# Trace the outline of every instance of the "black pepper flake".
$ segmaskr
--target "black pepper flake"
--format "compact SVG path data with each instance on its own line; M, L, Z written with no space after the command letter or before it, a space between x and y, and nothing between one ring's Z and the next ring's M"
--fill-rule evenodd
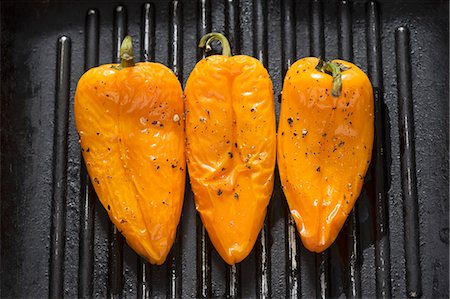
M290 116L287 120L288 123L291 128L293 125L293 120Z
M176 165L172 164L171 166L172 168L176 168Z
M245 166L249 169L251 169L251 165L247 165Z
M281 134L283 137L284 133L284 132L282 132Z
M178 168L181 170L179 171L184 171L184 168L182 167Z
M315 170L318 172L320 172L320 166Z
M157 125L158 123L158 121L152 121L151 125L152 124L153 125Z
M338 144L339 147L341 147L346 143L344 141L340 141Z
M234 197L236 200L239 199L239 194L238 193L234 193Z
M222 171L226 170L225 169L224 166L221 170Z
M109 206L108 204L107 209L110 210L110 205Z
M323 132L322 137L326 137L327 135L328 134L324 133Z
M294 136L297 136L298 134L295 130L293 133Z
M99 181L97 177L95 177L94 180L95 183L99 184Z
M338 108L336 107L332 107L332 110L336 110Z
M221 196L223 192L222 191L221 189L218 189L217 194L219 196Z
M256 110L253 108L249 111L254 112Z
M227 139L226 144L229 144L230 142L230 140L228 140Z
M90 148L88 147L86 150L86 152L90 152Z
M236 149L238 146L238 145L235 141L234 145Z
M158 170L160 167L158 164L156 168Z
M228 154L229 158L233 158L233 154L230 152L228 152Z
M121 219L120 222L122 224L127 223L127 221L123 219Z
M100 135L100 132L95 133L98 135L96 136Z
M106 97L109 97L109 94L106 94Z
M108 151L112 150L108 147L108 149L107 147Z
M164 128L164 124L160 124L160 127L163 128Z

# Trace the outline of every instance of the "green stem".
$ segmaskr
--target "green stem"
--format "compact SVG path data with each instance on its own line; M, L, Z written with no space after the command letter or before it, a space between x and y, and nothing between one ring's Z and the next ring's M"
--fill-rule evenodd
M332 81L332 90L331 95L334 97L338 97L341 95L342 87L342 82L341 73L346 70L348 69L348 68L339 63L334 62L332 61L324 62L322 58L319 58L319 62L317 66L316 67L317 70L328 74L332 76L333 80Z
M198 46L201 48L205 48L205 51L210 51L211 49L211 43L215 40L219 41L221 43L222 49L222 55L230 57L232 56L231 49L229 42L226 37L222 34L217 32L212 32L203 36L200 41Z
M120 49L120 53L121 61L120 65L116 66L112 67L119 70L125 69L123 68L131 67L135 65L133 53L133 49L132 40L131 36L127 35L122 42Z

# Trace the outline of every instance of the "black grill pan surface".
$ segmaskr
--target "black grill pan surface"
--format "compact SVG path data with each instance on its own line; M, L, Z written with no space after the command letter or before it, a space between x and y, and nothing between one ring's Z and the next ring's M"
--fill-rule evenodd
M7 1L1 1L1 298L87 297L104 298L192 297L299 298L376 298L404 297L449 298L449 182L448 178L449 122L449 60L448 1L374 1L217 0L125 1ZM84 71L97 65L117 61L120 42L127 33L133 37L136 56L143 60L160 62L170 67L184 84L195 64L203 56L196 46L200 36L211 31L223 32L230 38L233 52L255 56L265 64L273 81L276 100L280 95L284 73L295 60L310 55L351 60L368 74L374 87L375 103L375 145L370 169L361 195L335 243L323 254L311 254L302 245L289 215L278 177L264 226L250 255L241 263L233 267L226 266L212 246L197 214L188 181L182 216L174 246L165 264L151 267L131 250L109 220L89 182L81 157L73 114L73 100L77 82ZM281 103L276 101L277 118Z

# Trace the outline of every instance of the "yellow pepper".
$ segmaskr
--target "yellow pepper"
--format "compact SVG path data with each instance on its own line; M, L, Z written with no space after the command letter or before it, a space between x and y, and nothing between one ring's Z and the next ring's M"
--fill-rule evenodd
M222 43L223 55L213 55L199 61L190 75L185 88L186 118L186 133L187 137L186 150L189 173L197 209L212 242L221 257L230 265L240 262L247 256L253 247L266 215L266 211L273 189L273 176L276 159L276 127L272 84L267 71L257 59L243 55L231 56L229 43L223 35L216 33L209 33L200 40L200 47L208 47L212 41L217 39Z
M75 97L75 118L83 155L90 178L100 201L106 209L110 218L136 252L152 263L158 265L163 263L173 243L182 208L185 182L184 125L183 118L183 101L181 85L171 70L160 64L147 62L134 64L131 37L125 37L121 49L122 64L103 65L89 70L79 80Z
M297 229L306 248L314 252L321 252L331 245L337 236L360 193L371 158L374 132L374 114L372 85L366 75L354 64L340 60L325 62L316 58L310 57L299 60L291 66L285 77L282 93L282 99L277 139L278 166L283 190L286 196L291 213L296 223Z

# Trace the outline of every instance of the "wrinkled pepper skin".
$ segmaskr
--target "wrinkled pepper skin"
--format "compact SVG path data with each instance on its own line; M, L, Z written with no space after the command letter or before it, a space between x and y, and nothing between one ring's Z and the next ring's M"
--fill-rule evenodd
M304 246L311 251L319 253L323 251L333 243L360 193L371 158L374 130L374 114L372 85L366 75L356 65L340 60L333 60L349 69L342 72L342 90L339 97L331 96L332 76L314 69L318 63L318 58L303 58L292 65L285 77L282 93L282 99L277 139L278 166L283 189Z
M88 70L78 82L75 99L75 118L83 155L90 178L100 201L107 211L110 218L134 250L153 264L159 265L163 263L173 243L182 208L185 182L185 163L183 109L183 99L181 85L171 70L161 64L144 62L119 70L113 69L111 64L101 66Z
M222 55L214 55L203 59L196 65L187 82L185 90L187 150L187 161L192 189L194 193L197 210L213 244L220 255L230 265L240 262L249 254L262 227L268 205L273 189L273 177L276 160L276 125L274 108L272 83L266 70L259 60L248 56L240 55L229 57Z

